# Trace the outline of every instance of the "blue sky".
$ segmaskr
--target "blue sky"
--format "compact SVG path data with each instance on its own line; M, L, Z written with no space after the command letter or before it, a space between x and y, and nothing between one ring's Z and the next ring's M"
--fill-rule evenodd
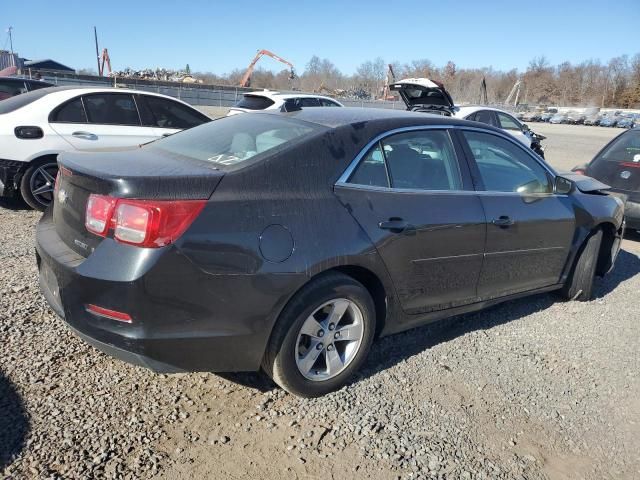
M459 67L491 66L496 69L525 68L532 57L544 54L553 65L566 60L576 63L591 58L605 61L616 55L640 53L640 0L514 0L508 1L474 0L354 1L320 0L312 2L271 0L261 2L246 0L236 2L193 0L183 2L156 0L94 2L70 0L59 2L32 0L28 2L6 1L0 8L0 48L6 45L6 27L14 27L14 49L24 57L33 59L52 58L73 68L96 68L92 26L97 25L101 47L108 47L114 69L152 67L181 68L188 63L194 71L228 72L235 68L245 68L258 48L269 49L293 63L300 72L313 54L331 59L344 73L351 74L363 61L380 56L387 62L427 58L439 66L452 59ZM276 72L281 65L266 59L259 64Z

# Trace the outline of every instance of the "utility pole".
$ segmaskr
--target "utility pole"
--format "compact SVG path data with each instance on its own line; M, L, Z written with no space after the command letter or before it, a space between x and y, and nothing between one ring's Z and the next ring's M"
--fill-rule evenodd
M10 44L10 48L12 56L13 56L13 48L12 37L12 33L13 27L11 26L8 27L8 32Z
M100 63L100 59L98 43L97 30L95 26L94 27L94 31L95 45L97 64L98 69L98 73L101 77L102 75L101 67Z

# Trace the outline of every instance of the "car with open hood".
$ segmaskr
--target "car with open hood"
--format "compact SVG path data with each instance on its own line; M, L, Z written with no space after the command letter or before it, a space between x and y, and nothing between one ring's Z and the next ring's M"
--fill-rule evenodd
M390 90L398 93L405 104L408 110L442 115L447 116L453 116L455 108L453 100L451 96L442 83L426 78L407 78L388 85Z
M640 128L636 127L622 133L609 142L589 163L575 167L573 171L596 179L610 186L612 194L626 198L625 212L627 227L640 231Z
M364 361L375 338L526 295L557 290L563 299L587 300L592 297L595 275L605 275L614 265L623 231L623 202L600 191L607 186L580 174L561 175L502 129L454 118L375 108L304 108L295 112L242 114L219 119L132 150L118 152L62 153L54 202L41 219L35 236L41 288L50 306L81 338L114 356L160 371L265 371L280 387L300 396L318 396L343 387Z

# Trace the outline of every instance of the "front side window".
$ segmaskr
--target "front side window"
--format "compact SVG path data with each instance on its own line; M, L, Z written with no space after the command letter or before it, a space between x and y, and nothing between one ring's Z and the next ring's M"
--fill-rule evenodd
M87 95L83 97L85 108L89 123L93 124L122 125L140 126L140 121L137 109L132 95L128 94L108 94L97 94Z
M81 98L80 96L59 107L53 114L50 121L57 123L87 123L87 119Z
M341 106L337 103L333 101L328 99L320 98L319 101L320 101L320 105L324 107L339 107Z
M445 190L462 190L462 182L455 151L447 130L425 130L396 134L385 138L366 155L352 175L348 182L363 185L387 186L390 182L390 188L401 189L411 189L436 191Z
M153 121L152 126L163 128L180 129L188 129L206 122L208 118L196 111L180 103L164 98L146 95L145 98L152 113Z
M523 194L540 193L549 193L553 191L552 179L545 169L522 148L512 142L498 136L481 132L463 131L463 135L467 141L476 163L486 190L501 192L515 192Z
M493 112L489 110L481 110L475 113L474 121L484 123L489 125L496 126L496 123L494 117Z
M496 112L500 125L501 129L521 131L522 129L519 123L512 117L506 114L500 112Z

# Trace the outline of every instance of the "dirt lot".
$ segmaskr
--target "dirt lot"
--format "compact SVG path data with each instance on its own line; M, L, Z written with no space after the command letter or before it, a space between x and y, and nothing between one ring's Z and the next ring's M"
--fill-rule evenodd
M596 285L596 299L587 303L561 303L552 295L539 295L378 341L361 374L347 388L319 400L301 400L283 393L259 375L182 374L165 377L109 358L80 341L54 316L38 293L33 241L38 214L4 202L0 206L0 472L6 478L276 478L393 479L397 478L508 479L640 479L640 340L638 304L640 285L640 235L627 237L614 272ZM533 124L534 129L549 137L547 154L551 164L566 168L589 159L618 130Z

